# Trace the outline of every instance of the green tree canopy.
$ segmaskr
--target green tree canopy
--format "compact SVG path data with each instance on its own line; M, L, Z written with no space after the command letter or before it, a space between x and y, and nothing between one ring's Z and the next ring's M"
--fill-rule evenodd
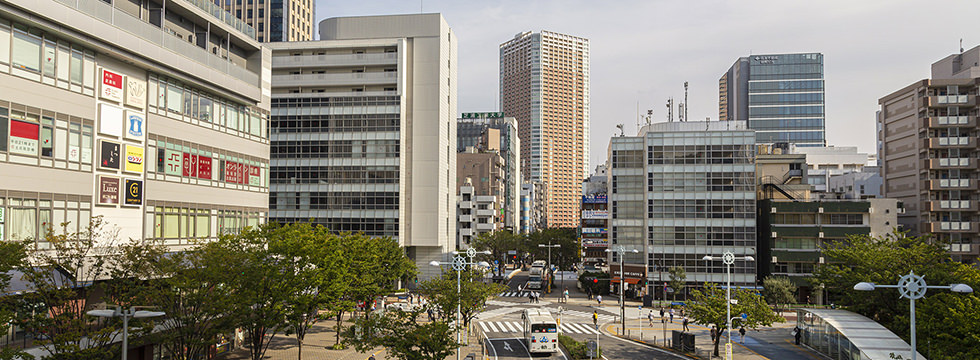
M893 233L882 237L857 236L834 242L825 242L821 251L829 261L815 269L812 283L823 284L836 301L850 310L871 318L908 341L910 337L910 302L905 299L899 300L898 290L883 288L868 292L853 290L853 286L861 281L879 284L897 284L900 277L913 271L924 278L929 285L946 285L954 283L964 283L976 289L980 286L980 270L973 266L953 261L946 249L946 243L930 237L908 237L901 233ZM975 294L954 294L948 290L928 290L925 297L916 302L919 351L931 359L947 359L980 358L980 349L974 345L980 342L980 298Z
M459 286L459 294L457 294L457 272L448 267L444 267L441 276L420 283L420 292L429 298L432 304L438 307L442 314L455 314L458 304L460 304L461 314L464 326L468 326L471 320L486 308L486 302L494 295L504 291L507 287L501 284L484 282L484 274L482 270L469 267L460 273Z
M692 301L688 303L689 315L695 322L707 325L712 324L717 326L720 335L728 330L727 323L726 290L714 284L705 283L702 289L691 290ZM733 327L745 326L745 328L756 329L762 326L769 326L778 321L785 321L782 317L778 316L766 303L762 296L757 295L753 290L732 288L731 298L737 301L731 305L731 316L736 317L743 313L747 315L745 320L738 319L733 322ZM715 356L717 356L720 336L715 339Z
M788 277L778 277L768 276L763 281L763 295L768 303L777 307L780 304L787 304L794 303L796 299L794 295L793 295L797 288Z
M551 258L552 264L558 266L558 270L570 270L572 265L580 262L581 254L581 247L575 228L548 228L544 229L540 229L528 235L527 241L524 242L524 250L530 254L533 260L548 260L548 248L538 246L551 244L561 246L556 248L551 248Z
M499 230L488 233L482 233L473 240L471 247L479 251L484 251L488 250L492 253L488 255L479 254L478 259L488 261L491 265L496 261L498 262L495 268L495 273L500 274L507 258L507 252L513 250L518 250L522 245L523 240L521 236L513 233L507 230Z
M11 280L11 276L8 272L12 270L21 268L24 264L26 256L26 244L21 242L7 241L0 241L0 289L8 289ZM2 301L0 304L0 333L8 333L11 322L15 319L15 307L9 301ZM29 357L18 349L10 347L0 348L0 360L25 359Z
M669 281L669 285L673 290L673 299L676 300L677 294L682 292L686 282L686 272L684 268L678 266L674 266L668 269Z
M397 359L404 360L444 360L455 352L458 345L454 340L453 330L446 321L421 322L420 316L422 309L410 312L406 312L398 310L386 312L380 316L366 317L356 319L354 324L346 329L344 337L344 342L353 345L360 351L367 351L379 346L386 348L390 355Z

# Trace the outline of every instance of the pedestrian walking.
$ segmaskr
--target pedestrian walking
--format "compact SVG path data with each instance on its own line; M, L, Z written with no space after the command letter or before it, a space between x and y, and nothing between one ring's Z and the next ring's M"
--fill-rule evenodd
M590 287L587 292L587 294L588 300L592 300L593 297L592 290Z
M740 337L740 343L743 344L744 344L744 339L746 332L747 331L743 328L745 327L740 327L739 331Z
M648 324L651 326L653 326L653 312L651 309L648 314Z
M598 305L602 306L601 305L602 301L602 297L601 295L597 295L596 298Z
M673 322L674 314L674 310L675 309L671 308L669 310L669 316L671 324Z
M376 360L375 356L374 355L373 353L368 359L369 360Z
M563 302L567 304L569 296L569 292L567 288L567 286L564 290L563 297Z
M433 312L432 308L428 308L430 309L427 309L427 314L429 322L433 322Z
M689 331L689 319L686 317L684 317L683 320L683 330L681 331Z
M662 321L663 322L665 321L663 321L665 314L665 309L662 307L661 306L660 313L660 317Z
M533 303L534 301L534 297L533 292L528 292L527 297L528 295L529 303Z
M716 342L719 334L718 335L718 331L715 325L712 325L710 332L710 335L712 343Z
M798 326L793 328L792 334L795 338L795 344L798 345L800 344L800 341L802 333L801 329Z

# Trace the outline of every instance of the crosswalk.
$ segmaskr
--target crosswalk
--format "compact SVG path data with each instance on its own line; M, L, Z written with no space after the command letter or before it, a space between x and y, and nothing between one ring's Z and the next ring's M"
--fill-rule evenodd
M584 317L582 318L592 319L592 312L587 312L575 310L563 310L562 315L565 316ZM597 316L600 322L611 321L618 319L618 317L601 313Z
M528 291L506 291L496 295L499 297L522 297L526 298L530 292Z
M482 321L477 323L485 333L523 333L523 325L519 322L495 321ZM567 323L563 322L559 327L560 332L564 333L581 334L599 334L593 324L581 323Z

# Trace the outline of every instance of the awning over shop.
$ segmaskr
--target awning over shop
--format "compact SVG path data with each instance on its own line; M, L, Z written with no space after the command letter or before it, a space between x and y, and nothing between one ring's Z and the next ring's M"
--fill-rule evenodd
M627 278L626 279L626 283L629 284L638 284L641 279ZM620 282L620 278L617 277L612 279L612 283L618 283Z

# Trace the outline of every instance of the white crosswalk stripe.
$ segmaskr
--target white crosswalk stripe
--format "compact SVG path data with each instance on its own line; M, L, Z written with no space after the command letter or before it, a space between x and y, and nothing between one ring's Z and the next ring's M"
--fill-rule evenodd
M574 310L563 310L563 316L567 316L582 317L590 319L592 318L592 313ZM597 318L601 321L612 321L618 318L611 315L603 314L599 314Z
M518 322L496 321L480 321L482 322L477 322L482 330L486 333L523 333L523 326ZM563 333L580 334L599 334L592 324L578 323L562 323L559 328Z

